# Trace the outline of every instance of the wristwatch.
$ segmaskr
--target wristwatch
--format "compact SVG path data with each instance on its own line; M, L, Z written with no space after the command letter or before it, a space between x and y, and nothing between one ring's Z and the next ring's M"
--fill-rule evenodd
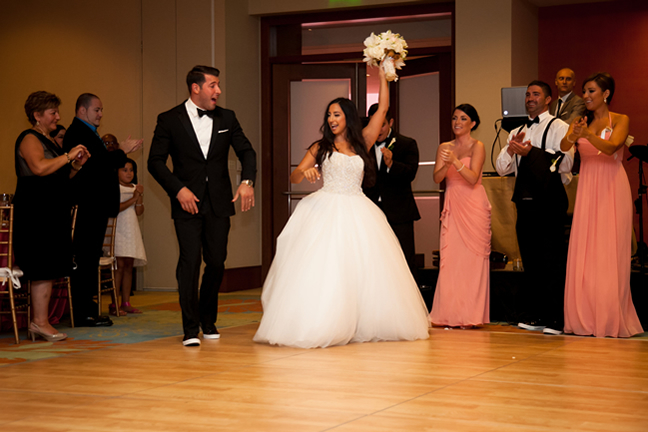
M250 187L254 187L254 182L252 180L246 179L247 180L243 180L242 179L241 184L245 184L249 186Z

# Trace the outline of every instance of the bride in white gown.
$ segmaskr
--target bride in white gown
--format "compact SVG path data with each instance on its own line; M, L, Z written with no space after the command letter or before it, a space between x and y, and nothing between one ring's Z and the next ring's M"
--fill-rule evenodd
M377 138L389 105L388 85L380 66L381 83L378 110L363 130L354 104L347 99L336 99L329 104L321 131L324 137L311 146L300 164L291 175L291 182L298 183L305 178L313 183L322 174L324 185L320 190L302 199L277 240L277 252L263 287L262 298L264 315L253 341L263 343L304 348L326 347L354 342L426 339L428 335L427 309L409 269L398 241L381 210L362 193L362 181L375 181L375 173L367 153Z

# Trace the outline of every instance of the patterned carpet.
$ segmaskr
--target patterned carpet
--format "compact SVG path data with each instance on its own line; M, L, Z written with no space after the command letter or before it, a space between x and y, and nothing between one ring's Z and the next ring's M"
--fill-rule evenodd
M15 344L12 332L3 332L0 336L0 366L67 355L83 351L101 349L119 345L136 343L166 337L182 335L181 314L176 292L139 292L130 299L132 304L144 312L140 314L130 314L124 317L112 317L114 325L110 327L89 328L85 327L69 328L69 319L64 318L61 324L56 326L58 330L68 334L68 338L63 342L51 343L39 338L34 342L28 339L25 329L20 331L21 342L19 346ZM220 294L217 328L235 327L259 322L262 314L259 289ZM107 296L104 307L109 303Z
M24 329L20 331L21 343L16 346L12 332L4 332L0 334L0 367L18 363L62 356L84 351L103 349L124 344L138 343L155 339L182 335L181 315L176 292L139 292L131 298L133 306L142 310L143 314L131 314L119 318L113 317L114 325L110 327L90 328L69 328L69 321L64 318L62 323L57 325L57 329L68 334L69 338L62 342L52 343L39 339L34 342L28 340ZM230 328L259 322L262 315L260 297L261 289L220 294L217 328ZM491 323L472 330L465 330L437 327L432 328L432 338L435 331L476 331L499 332L528 334L528 332L506 323ZM630 338L648 341L648 332ZM104 307L110 302L106 296Z

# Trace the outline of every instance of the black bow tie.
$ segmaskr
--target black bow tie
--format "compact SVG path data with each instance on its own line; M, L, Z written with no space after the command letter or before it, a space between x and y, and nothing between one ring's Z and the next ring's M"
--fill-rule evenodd
M377 147L381 146L382 145L386 144L386 141L381 141L383 142L375 142L374 146L375 145Z
M527 128L529 128L534 124L539 124L539 116L538 116L533 119L534 120L528 119L526 120L526 124Z
M204 116L205 115L206 115L212 118L214 117L214 111L208 111L197 108L197 111L199 118Z

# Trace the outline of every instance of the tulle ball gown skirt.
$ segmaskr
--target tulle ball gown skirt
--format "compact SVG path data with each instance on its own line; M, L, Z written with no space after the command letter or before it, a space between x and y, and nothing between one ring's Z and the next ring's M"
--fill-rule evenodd
M264 314L258 331L254 338L256 342L304 348L326 347L356 342L427 339L428 335L427 309L408 267L399 244L382 211L361 193L348 195L328 192L320 190L302 200L278 238L276 255L263 288L262 299Z

